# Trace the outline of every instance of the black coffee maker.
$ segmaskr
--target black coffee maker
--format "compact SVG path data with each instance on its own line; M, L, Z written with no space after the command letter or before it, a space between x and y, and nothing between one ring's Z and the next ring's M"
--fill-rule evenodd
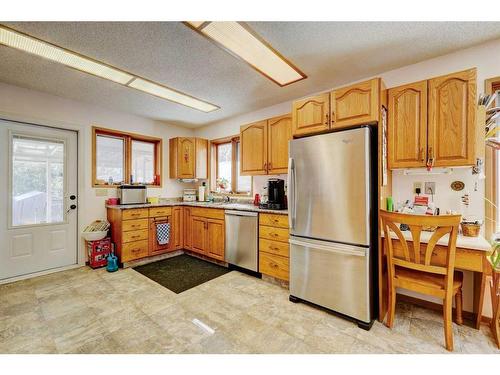
M268 203L261 206L267 206L261 208L265 208L279 210L286 209L285 183L283 179L268 179Z

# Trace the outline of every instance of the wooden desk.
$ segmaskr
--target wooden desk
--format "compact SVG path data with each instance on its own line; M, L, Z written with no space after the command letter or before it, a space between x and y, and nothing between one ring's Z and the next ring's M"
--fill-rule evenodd
M473 297L473 309L475 328L479 329L481 321L485 290L487 276L491 273L491 267L485 256L489 246L488 242L482 237L474 238L459 236L457 242L455 268L459 270L472 271L474 276ZM383 321L387 312L387 263L385 247L385 239L382 237L382 248L379 254L379 321ZM434 262L438 264L444 261L446 256L447 248L441 245L447 242L448 239L446 235L439 241L434 250L432 256ZM402 256L402 248L400 243L394 233L393 246L395 254ZM428 240L433 232L422 232L421 245L421 249L425 249ZM409 231L403 232L407 241L411 243L411 235Z

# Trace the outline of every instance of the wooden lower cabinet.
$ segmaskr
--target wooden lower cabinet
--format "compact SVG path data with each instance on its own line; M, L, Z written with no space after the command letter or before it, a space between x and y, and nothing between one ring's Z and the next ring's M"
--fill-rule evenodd
M225 231L224 210L211 208L180 206L172 207L157 207L130 209L116 209L108 208L107 213L108 220L111 224L112 241L115 245L118 258L121 264L135 260L178 250L186 249L216 260L224 261L225 251ZM168 244L164 245L157 244L156 226L160 223L170 223L170 239Z
M288 240L289 236L288 227L288 219L287 215L265 214L259 214L259 272L272 277L286 281L289 281L289 245Z

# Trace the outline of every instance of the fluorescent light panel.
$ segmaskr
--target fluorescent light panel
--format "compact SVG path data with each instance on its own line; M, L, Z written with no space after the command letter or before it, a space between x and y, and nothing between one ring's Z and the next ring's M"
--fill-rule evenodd
M155 96L187 106L193 108L206 112L210 112L218 109L219 107L173 90L150 81L145 80L140 78L137 78L128 84L128 86Z
M54 45L18 32L0 25L0 44L33 54L67 66L126 86L131 87L155 96L205 112L210 112L220 108L219 107L155 83L146 80L110 66Z
M211 22L202 27L204 22L198 21L188 23L200 32L216 42L233 54L244 60L255 69L281 86L283 86L306 78L307 76L289 62L269 45L248 28L237 22Z

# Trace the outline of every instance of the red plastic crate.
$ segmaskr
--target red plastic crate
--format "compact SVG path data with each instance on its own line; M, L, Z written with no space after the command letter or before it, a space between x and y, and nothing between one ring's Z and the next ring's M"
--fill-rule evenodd
M101 240L95 241L86 241L87 251L88 256L89 264L91 268L97 268L101 267L106 266L107 262L107 257L111 252L111 238L106 238Z

